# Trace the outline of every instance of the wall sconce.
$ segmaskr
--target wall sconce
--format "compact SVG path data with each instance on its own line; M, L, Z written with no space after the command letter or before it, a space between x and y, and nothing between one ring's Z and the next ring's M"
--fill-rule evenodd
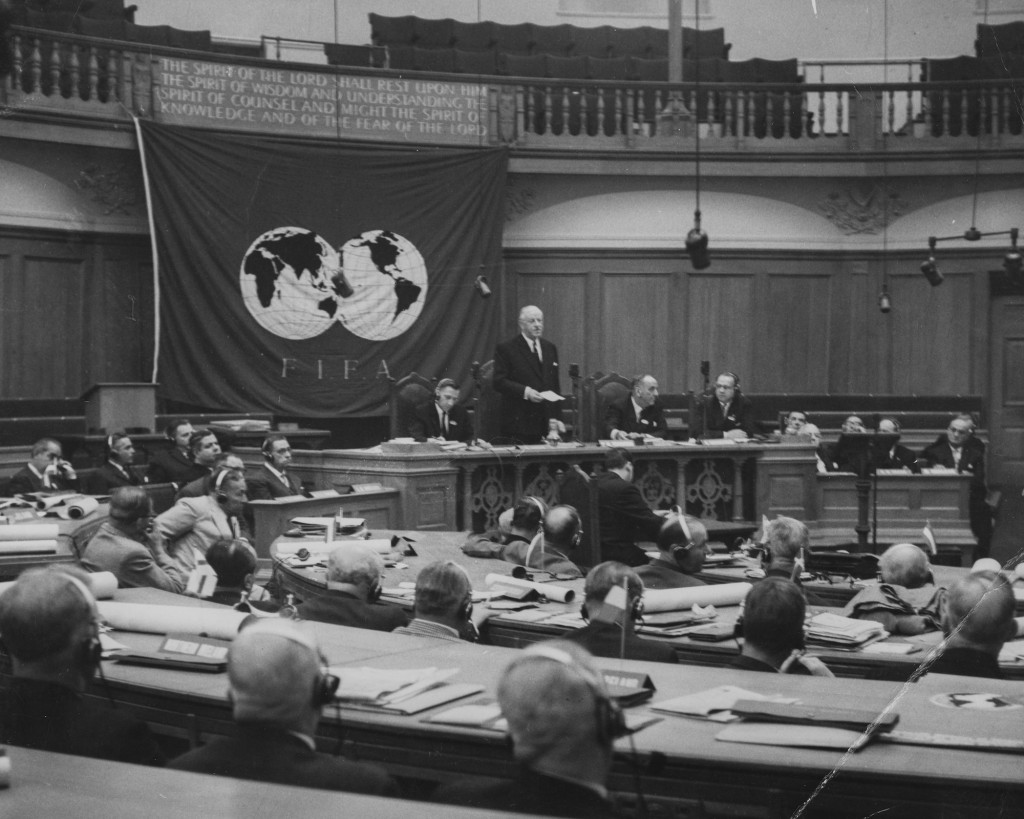
M929 237L929 258L921 265L920 269L932 286L937 286L942 283L944 277L937 267L935 256L935 247L938 242L960 239L971 242L977 241L984 237L1009 235L1011 240L1011 246L1004 258L1003 265L1005 270L1012 275L1018 275L1022 269L1022 257L1017 245L1019 230L1015 227L1004 231L981 232L973 225L961 235L938 237Z
M883 288L879 296L878 305L881 313L886 314L890 312L892 308L892 301L885 285L883 285Z
M480 297L485 299L490 297L492 293L491 289L488 284L485 277L482 275L478 275L474 282L474 289L479 293Z

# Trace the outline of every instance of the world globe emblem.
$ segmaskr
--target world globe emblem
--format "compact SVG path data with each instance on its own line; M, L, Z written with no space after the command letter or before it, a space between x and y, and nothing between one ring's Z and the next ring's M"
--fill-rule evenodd
M243 301L253 318L266 330L286 339L299 340L313 338L328 329L337 318L340 299L351 293L341 269L338 253L323 239L314 232L298 227L279 227L264 233L253 242L244 256L240 273L240 286Z
M397 337L410 328L422 312L428 286L427 270L423 257L414 245L405 238L388 230L370 230L346 242L340 249L344 277L352 290L352 295L339 302L339 320L346 329L366 340L381 341Z

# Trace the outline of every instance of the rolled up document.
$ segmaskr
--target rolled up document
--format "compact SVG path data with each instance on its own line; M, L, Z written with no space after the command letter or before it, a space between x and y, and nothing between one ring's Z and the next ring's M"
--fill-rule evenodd
M571 589L555 585L538 583L505 575L490 573L485 576L485 583L489 586L504 586L519 589L530 589L549 600L565 603L571 602L575 596L575 592Z
M50 508L61 505L74 496L69 494L58 494L51 495L37 499L35 503L37 509L41 511L49 510Z
M154 605L108 601L100 601L98 605L100 617L114 629L159 634L178 632L208 636L218 639L231 640L236 635L241 623L251 615L226 608Z
M743 582L671 589L647 590L643 594L644 613L689 610L693 605L704 606L710 605L719 606L738 605L744 599L752 584Z
M36 524L23 524L0 525L0 541L54 540L59 536L59 524L42 523Z
M116 577L112 572L97 572L89 574L90 588L94 596L97 600L102 599L108 599L112 598L117 588L118 584ZM14 586L17 581L7 581L0 583L0 596L10 588Z
M95 497L83 495L75 496L75 497L65 504L68 517L75 520L86 517L98 508L99 502Z
M51 554L57 552L58 541L54 539L46 540L8 540L0 541L0 554L4 555L11 554L23 554L28 553Z

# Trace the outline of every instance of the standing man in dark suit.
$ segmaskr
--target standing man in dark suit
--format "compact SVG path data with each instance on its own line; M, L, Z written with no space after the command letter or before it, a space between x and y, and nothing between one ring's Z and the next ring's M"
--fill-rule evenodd
M608 451L605 462L605 472L593 475L593 480L597 482L600 537L600 552L602 560L616 560L631 566L639 566L648 562L644 551L636 546L637 542L655 542L666 518L650 509L637 486L633 484L634 468L629 456L624 449L614 448Z
M51 438L42 438L34 444L30 453L30 459L24 467L12 476L8 491L11 495L44 492L52 492L76 489L79 483L77 475L71 464L62 458L62 449L59 442Z
M657 381L652 375L644 375L634 378L631 388L631 394L622 400L610 404L607 408L605 416L606 437L613 440L626 440L647 435L662 438L666 437L667 426L659 400L659 386Z
M517 443L539 443L546 437L555 437L566 430L560 420L561 400L550 401L543 393L561 395L557 347L542 337L544 326L542 310L535 306L522 307L518 320L520 334L514 338L498 344L494 354L494 387L503 397L501 424L501 435Z
M169 449L154 453L148 464L147 475L149 483L174 483L179 488L194 477L194 465L190 457L189 444L194 429L190 421L184 418L171 419L165 430L165 434L170 443Z
M339 679L325 672L321 655L310 634L291 621L271 617L244 629L234 640L228 654L228 676L236 736L218 738L171 761L169 768L287 785L388 796L397 796L397 786L382 768L364 763L357 763L316 751L314 738L323 707L333 701Z
M146 482L134 472L132 467L135 451L132 441L126 433L120 432L109 435L106 441L107 460L90 475L87 480L89 494L104 495L121 486L138 486Z
M266 436L261 448L265 463L261 467L257 475L247 480L248 493L250 500L270 500L280 497L293 496L302 494L302 483L286 469L292 461L292 450L285 435L277 433Z
M445 378L438 383L435 390L435 400L419 408L409 426L409 435L419 441L432 440L470 442L473 437L472 424L465 408L458 405L460 394L460 385L452 379Z
M734 373L726 371L717 376L713 396L704 396L696 408L695 417L690 419L691 438L728 438L742 440L753 436L756 431L756 423L752 405L749 399L741 393L738 376Z
M935 442L922 451L921 460L930 468L940 467L960 473L968 473L973 476L970 487L969 512L971 530L977 540L977 546L972 557L976 560L988 556L993 528L991 510L986 502L987 490L985 476L985 444L974 437L974 419L969 413L962 413L951 420L945 434L939 436Z

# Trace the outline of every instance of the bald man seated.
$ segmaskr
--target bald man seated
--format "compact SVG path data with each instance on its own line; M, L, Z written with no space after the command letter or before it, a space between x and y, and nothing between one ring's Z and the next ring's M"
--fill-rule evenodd
M472 584L466 569L451 560L431 562L421 570L416 580L414 618L408 625L395 629L394 633L431 638L455 642L462 641L476 642L479 638L478 628L487 618L487 611L482 609L475 614L472 599Z
M625 733L621 711L609 696L603 680L587 650L564 639L534 644L522 650L505 669L498 685L497 698L507 722L518 773L514 779L488 785L464 783L442 786L435 794L435 800L477 808L549 816L600 819L616 816L605 783L613 760L613 741Z
M326 593L308 596L298 608L299 616L304 619L373 630L391 631L408 623L408 617L401 608L379 602L381 587L380 577L384 566L381 557L368 547L352 541L336 548L329 554L327 562Z
M942 606L941 625L946 638L940 655L930 668L930 672L977 677L1004 678L998 664L998 657L1004 643L1017 635L1017 624L1014 618L1015 598L1010 582L1004 574L988 571L982 571L969 574L953 583L948 590Z
M258 621L236 636L228 652L228 682L236 731L233 737L220 737L171 761L168 768L279 784L390 796L397 795L397 786L390 776L378 766L354 762L316 751L315 733L324 705L333 702L339 679L324 672L324 661L310 633L294 621L272 618Z
M939 626L943 589L935 586L928 557L922 549L912 543L899 543L889 547L879 559L880 584L863 589L848 603L842 614L847 617L877 621L891 634L912 635L937 630Z
M543 502L533 497L520 499L513 509L508 534L500 544L476 538L463 545L462 551L469 556L497 558L526 568L549 572L565 579L581 578L584 574L568 555L577 551L582 535L582 526L579 514L574 507L566 505L555 506L540 515L540 510L544 509ZM540 522L540 531L534 521ZM534 527L530 535L531 521Z
M162 765L165 759L147 725L123 709L114 709L96 698L82 696L100 665L99 617L88 574L76 568L60 567L26 570L0 598L0 633L12 666L12 677L0 693L0 742L45 751L148 765Z
M681 588L706 585L703 581L694 576L703 566L706 554L707 531L704 525L698 520L689 516L674 515L663 524L657 538L658 554L648 564L636 570L646 589L664 589Z

